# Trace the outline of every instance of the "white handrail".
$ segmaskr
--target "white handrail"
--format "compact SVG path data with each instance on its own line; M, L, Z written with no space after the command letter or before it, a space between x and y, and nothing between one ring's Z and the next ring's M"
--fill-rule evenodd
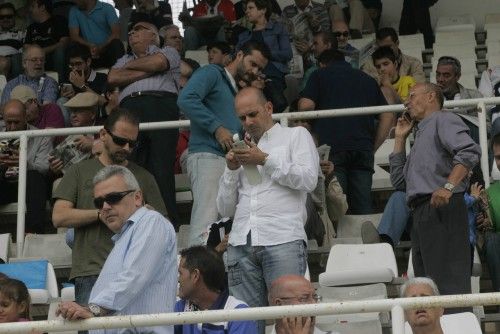
M401 104L397 105L392 105L369 107L322 110L277 114L273 115L273 119L281 121L284 126L287 126L289 120L298 119L310 119L359 115L378 114L384 112L390 112L395 113L404 111L404 106ZM480 141L482 153L481 166L485 182L489 186L489 170L487 158L488 152L486 136L486 117L485 106L500 104L500 97L486 98L447 101L444 103L445 108L466 107L476 107L481 110L478 112ZM18 131L12 132L0 132L0 140L12 138L23 138L53 136L61 136L75 134L85 134L96 133L103 127L97 126L90 127L68 128ZM24 243L24 226L25 222L24 215L20 215L24 206L18 203L25 203L25 190L23 191L18 191L17 234L16 238L17 254L22 254ZM145 131L168 128L176 128L189 127L190 121L177 121L146 123L140 124L140 129ZM26 170L20 164L20 176L18 185L19 189L26 189L26 177L21 175L22 173L26 174ZM20 162L26 160L27 151L21 149L20 154Z
M376 312L390 312L394 310L399 321L393 330L393 334L404 334L404 325L401 321L402 309L437 307L464 307L480 305L500 305L500 293L492 293L405 298L355 301L331 303L251 308L228 310L202 311L175 313L122 316L93 318L80 321L66 321L60 320L21 322L0 324L0 333L5 334L25 333L32 331L55 332L81 330L143 327L165 325L200 323L210 323L223 321L277 319L284 317L299 316L311 316Z

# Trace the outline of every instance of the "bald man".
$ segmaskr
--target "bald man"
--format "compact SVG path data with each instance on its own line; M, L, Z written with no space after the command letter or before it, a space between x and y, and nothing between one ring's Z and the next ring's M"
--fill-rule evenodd
M50 137L30 137L28 141L27 164L27 186L26 201L27 205L26 220L26 231L33 233L40 233L44 232L46 221L45 207L47 196L45 176L48 170L48 156L52 149L52 141ZM4 204L17 202L18 186L17 182L19 165L19 141L15 139L3 140L0 143L0 187L0 204ZM6 132L13 131L36 130L37 128L27 123L27 116L25 106L20 100L9 100L5 105L3 111L4 128L1 130Z
M161 48L158 30L153 24L146 22L136 22L129 32L129 43L132 53L126 55L119 59L108 74L108 82L111 87L120 87L119 102L120 106L133 112L139 119L140 123L179 120L179 113L176 101L179 87L180 69L180 56L175 48L168 46ZM132 155L132 160L148 170L156 179L171 222L175 225L179 222L175 198L174 166L178 136L178 128L139 132L138 144Z
M272 281L285 274L304 275L307 263L305 224L306 216L306 195L315 189L318 177L319 159L312 137L304 127L288 128L272 121L273 105L264 96L261 90L250 86L239 91L235 98L235 109L245 131L245 145L234 146L226 155L226 168L220 180L217 201L217 208L222 217L234 216L231 233L229 238L228 257L229 287L231 295L246 302L251 307L267 306L267 293ZM250 182L247 177L249 170L257 165L257 175ZM259 321L258 328L260 333L264 333L264 323Z
M357 50L350 44L349 43L350 37L351 37L349 28L347 24L344 20L334 20L332 23L332 29L334 37L337 39L338 45L339 50L352 51Z
M412 212L413 222L411 235L412 245L412 258L415 276L433 277L443 295L471 293L470 279L471 273L471 262L467 211L464 200L464 193L467 188L469 173L479 160L481 148L469 137L468 128L458 115L442 110L444 98L442 91L437 85L429 83L420 83L412 87L405 103L409 117L399 117L395 132L395 147L389 158L392 184L397 189L406 189L406 201ZM413 127L418 122L414 145L407 157L405 150L406 140ZM460 312L464 310L449 309L453 312Z
M318 303L319 297L315 292L315 290L311 283L302 276L296 275L284 275L273 281L269 290L269 306L275 306L309 304ZM315 317L292 317L286 318L278 319L271 333L286 334L298 333L321 334L325 332L315 327Z

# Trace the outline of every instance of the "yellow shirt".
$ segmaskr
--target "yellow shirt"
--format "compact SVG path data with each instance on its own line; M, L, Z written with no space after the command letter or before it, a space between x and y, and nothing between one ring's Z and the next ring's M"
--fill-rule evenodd
M404 102L405 102L409 94L409 90L416 84L416 82L412 76L400 76L400 77L396 82L392 84L393 87L397 92L403 103Z

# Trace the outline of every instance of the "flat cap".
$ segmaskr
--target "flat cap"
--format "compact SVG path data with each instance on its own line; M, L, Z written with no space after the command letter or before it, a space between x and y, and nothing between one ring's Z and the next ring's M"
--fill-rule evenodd
M22 103L26 103L28 100L37 98L37 96L35 92L31 87L24 85L18 85L12 90L10 95L10 99L16 99L22 102Z
M99 98L97 94L89 92L82 92L84 93L79 93L77 94L63 105L66 107L71 108L88 108L92 107L97 106Z

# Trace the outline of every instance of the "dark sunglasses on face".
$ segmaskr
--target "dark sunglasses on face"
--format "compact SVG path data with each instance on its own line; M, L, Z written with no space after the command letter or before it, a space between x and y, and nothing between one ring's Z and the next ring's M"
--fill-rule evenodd
M110 193L105 196L101 197L98 197L93 200L94 204L97 209L102 209L105 203L112 205L119 203L125 196L135 191L136 190L128 190L126 191L118 192L114 192Z
M337 36L337 38L342 36L344 37L348 37L350 33L347 31L343 31L345 32L335 32L333 33L336 38Z
M114 135L111 131L105 128L106 131L110 136L115 144L119 146L125 146L128 142L128 144L130 148L134 148L137 142L136 140L132 140L118 136Z

